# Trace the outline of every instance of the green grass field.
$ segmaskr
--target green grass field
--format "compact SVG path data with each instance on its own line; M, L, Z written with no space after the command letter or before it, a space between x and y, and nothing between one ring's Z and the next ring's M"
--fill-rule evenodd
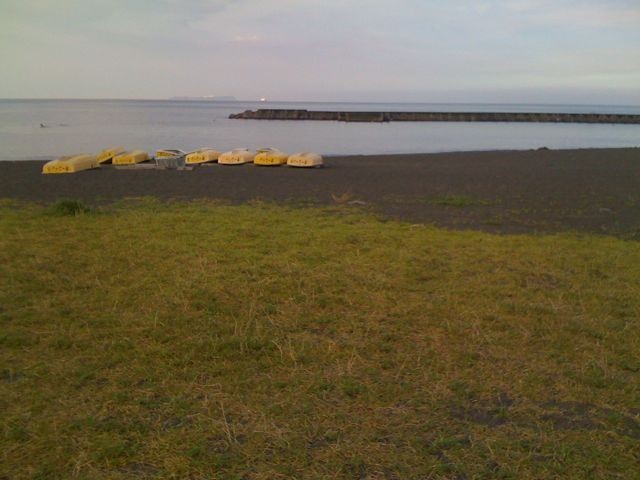
M173 203L134 200L68 216L63 208L28 206L5 202L0 208L0 479L36 478L403 479L447 479L638 478L640 461L640 242L585 235L506 236L446 230L379 219L365 212L342 207L310 208L261 204L234 206L201 202Z

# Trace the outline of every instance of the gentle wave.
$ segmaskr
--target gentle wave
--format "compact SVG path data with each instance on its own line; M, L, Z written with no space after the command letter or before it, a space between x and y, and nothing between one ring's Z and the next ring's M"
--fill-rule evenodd
M160 100L0 100L0 159L10 160L29 159L44 159L76 152L94 152L106 147L116 145L153 151L160 148L178 148L190 150L207 146L222 150L240 147L257 148L271 145L286 151L314 150L327 155L408 153L503 149L558 148L631 147L640 145L640 125L478 123L416 123L358 124L334 122L254 121L228 119L229 114L257 108L304 108L316 110L384 111L472 111L606 113L640 114L640 106L544 105L379 103L228 102Z

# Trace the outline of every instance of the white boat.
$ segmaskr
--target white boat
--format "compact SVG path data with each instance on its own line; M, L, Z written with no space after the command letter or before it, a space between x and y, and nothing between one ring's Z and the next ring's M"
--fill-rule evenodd
M213 162L217 161L221 153L214 149L206 148L205 148L191 152L186 155L186 164L200 164Z
M321 167L324 165L322 156L316 153L310 152L302 152L289 156L287 162L287 166L293 167L316 168Z
M249 163L253 162L255 156L255 152L252 152L245 148L239 148L224 153L219 156L218 160L218 164L227 165L237 165Z

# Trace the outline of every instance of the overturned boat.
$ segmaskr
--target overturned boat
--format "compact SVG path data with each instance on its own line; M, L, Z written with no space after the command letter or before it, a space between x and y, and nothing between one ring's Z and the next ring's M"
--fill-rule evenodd
M114 147L106 149L101 152L97 156L97 160L100 164L104 163L108 163L112 161L115 156L125 152L125 148L120 146L118 147Z
M287 166L294 167L319 168L324 165L322 156L316 153L310 152L302 152L289 156L287 162Z
M167 169L176 169L185 167L185 162L186 152L178 149L165 149L156 151L155 160L156 166L160 168Z
M85 170L100 167L96 156L88 154L79 154L77 155L66 156L47 162L43 167L42 174L54 174L73 173Z
M283 165L287 163L288 155L276 149L270 148L264 148L258 150L256 155L254 159L254 164L262 166L276 166Z
M238 148L224 153L220 155L218 159L218 163L224 165L237 165L249 163L253 162L256 153L254 153L245 148Z
M166 158L180 156L185 156L186 152L183 151L178 149L160 149L162 150L157 150L155 156L156 159L161 158Z
M113 157L112 162L115 165L131 165L140 163L149 160L149 156L148 153L142 150L134 150L132 151L126 151Z
M214 149L204 148L199 150L193 151L186 155L186 164L200 164L213 162L217 161L221 154L220 152Z

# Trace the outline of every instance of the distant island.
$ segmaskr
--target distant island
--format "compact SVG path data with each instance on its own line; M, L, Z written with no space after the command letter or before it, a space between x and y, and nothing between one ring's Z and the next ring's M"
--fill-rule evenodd
M237 98L233 96L202 96L198 97L188 96L176 96L168 98L171 100L176 100L180 101L191 100L198 100L215 101L226 102L237 101Z

